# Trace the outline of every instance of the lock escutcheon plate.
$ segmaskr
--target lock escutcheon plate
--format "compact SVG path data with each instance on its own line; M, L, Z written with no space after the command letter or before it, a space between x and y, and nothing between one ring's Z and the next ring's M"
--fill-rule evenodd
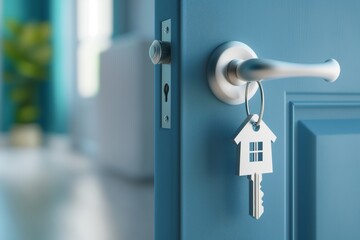
M162 128L169 129L171 128L171 123L172 119L171 114L171 97L172 93L171 82L171 62L167 63L169 64L162 64L161 67L161 102L162 113L161 114L161 124ZM169 43L171 43L171 19L166 19L168 20L163 21L161 25L162 29L161 30L162 41ZM164 88L165 90L165 85L167 85L168 90L166 94L165 95Z

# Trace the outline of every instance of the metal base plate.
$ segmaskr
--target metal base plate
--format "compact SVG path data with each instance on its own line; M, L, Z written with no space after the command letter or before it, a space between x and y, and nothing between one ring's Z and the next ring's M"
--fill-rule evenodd
M222 101L228 104L235 105L241 104L245 102L245 95L246 81L241 85L237 86L230 83L227 78L227 67L229 63L233 60L238 60L243 61L248 59L257 58L256 54L250 47L243 43L235 41L231 41L223 44L216 48L210 57L208 65L208 79L210 87L215 96ZM248 96L250 100L256 92L258 87L256 82L250 84Z
M162 82L161 91L162 105L161 103L162 111L161 122L162 128L169 129L171 128L171 123L172 119L171 112L171 102L172 96L171 98L172 93L171 82L171 63L167 64L162 64L161 70ZM164 21L162 23L162 41L171 43L171 19L168 19ZM165 93L165 85L167 85L168 89L167 93Z

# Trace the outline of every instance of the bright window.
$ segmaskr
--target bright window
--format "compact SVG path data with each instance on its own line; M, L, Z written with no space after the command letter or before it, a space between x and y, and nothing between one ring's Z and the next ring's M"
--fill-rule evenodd
M84 98L96 96L99 88L99 54L108 47L113 31L113 0L77 0L77 37L78 41L77 60L77 86L79 95Z

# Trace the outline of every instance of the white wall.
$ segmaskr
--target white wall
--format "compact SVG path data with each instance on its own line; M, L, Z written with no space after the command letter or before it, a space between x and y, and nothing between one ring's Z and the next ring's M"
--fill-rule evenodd
M93 156L98 156L99 141L97 135L97 131L105 126L98 125L100 124L97 119L98 111L98 104L99 100L98 96L87 98L82 98L76 93L73 109L73 118L71 122L71 134L73 141L73 145L77 148L86 153ZM140 37L141 36L145 39L152 39L154 30L154 0L120 0L121 2L120 7L125 5L127 9L122 9L118 12L126 12L126 17L120 17L121 21L126 21L126 28L128 33L135 34ZM112 116L103 116L107 118Z
M155 7L154 0L128 0L129 2L129 10L131 14L129 14L129 28L132 32L136 32L138 34L151 38L153 38L154 34L154 15Z
M114 41L110 49L101 54L101 59L100 76L101 82L97 105L98 107L96 121L99 126L95 131L97 131L98 151L97 159L101 165L133 178L145 178L150 179L153 175L154 153L154 80L153 82L154 69L153 65L148 57L148 50L151 40L147 40L137 35L128 34L128 36L121 37Z

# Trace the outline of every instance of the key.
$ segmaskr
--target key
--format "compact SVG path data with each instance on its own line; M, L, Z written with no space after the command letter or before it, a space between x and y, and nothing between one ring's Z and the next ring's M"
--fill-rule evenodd
M276 137L263 120L258 127L254 124L258 121L258 115L254 114L255 115L249 115L240 127L234 140L239 146L239 158L237 171L237 175L242 176L248 176L250 185L249 190L249 199L250 209L249 214L258 220L264 212L263 199L264 194L261 188L262 174L266 173L270 173L273 171L272 166L272 152L271 145L276 139Z
M264 212L263 202L263 198L264 194L261 189L262 175L262 174L255 173L253 174L248 176L249 181L250 199L250 210L249 214L258 220Z

